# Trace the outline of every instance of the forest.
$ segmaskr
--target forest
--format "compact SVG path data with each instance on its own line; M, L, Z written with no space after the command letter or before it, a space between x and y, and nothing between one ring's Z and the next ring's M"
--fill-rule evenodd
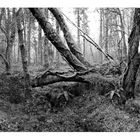
M75 8L54 8L49 7L45 8L0 8L0 96L0 131L3 132L140 132L140 79L140 50L139 46L140 38L140 8L85 8L81 7Z

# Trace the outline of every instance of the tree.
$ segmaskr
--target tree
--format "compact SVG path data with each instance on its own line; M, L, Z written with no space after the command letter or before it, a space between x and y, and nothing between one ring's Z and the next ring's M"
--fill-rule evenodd
M27 55L27 50L24 44L24 40L23 29L21 23L21 17L23 16L22 9L18 9L20 10L16 13L17 21L18 36L19 42L19 47L21 52L22 64L24 75L25 92L25 97L29 97L30 80L30 77L28 71Z
M42 64L42 30L40 24L38 27L38 64Z
M123 17L119 8L117 8L119 14L121 26L121 31L123 42L123 54L126 59L127 55L127 49L125 36L125 32L124 23L123 24L124 20Z
M57 34L54 29L53 29L51 25L47 20L43 13L37 8L30 8L30 10L33 15L37 20L44 32L46 36L56 48L66 60L70 65L71 66L76 70L78 71L82 71L88 69L84 66L85 65L81 63L67 48L64 44L61 39Z
M44 67L47 68L49 67L49 59L48 52L49 42L46 36L44 34ZM46 15L46 19L48 22L49 12L48 14L48 9L45 9L44 11L45 17Z
M31 15L32 14L28 13L28 39L27 37L28 43L28 65L30 65L31 61L30 63L31 57L30 59L31 46L31 32L32 28L31 23L32 19L31 21Z
M109 14L108 7L105 11L105 52L108 53L108 46L109 48L108 42L109 36L108 38L109 25Z
M77 25L80 29L80 12L81 8L75 8L75 13L77 17L76 20L77 18ZM80 46L80 32L77 28L77 42L79 48Z
M73 38L72 37L72 36L64 19L60 11L56 8L48 8L53 14L56 19L58 22L64 34L64 36L68 45L68 48L69 46L71 52L76 56L78 60L88 67L92 67L91 66L83 56L81 52L78 48L80 46L77 46Z
M56 56L57 66L55 67L59 67L60 65L60 55L58 51L56 51ZM59 36L60 33L60 28L58 23L56 19L56 31Z
M133 22L133 27L131 31L131 33L128 40L129 47L128 58L128 62L127 66L128 65L124 75L123 81L123 85L122 85L124 90L126 93L127 98L130 98L135 96L134 92L136 79L137 72L140 64L140 55L138 50L139 46L140 36L140 8L135 8L135 10Z
M100 29L99 42L100 47L103 48L103 9L100 8ZM103 60L102 56L102 53L100 52L99 51L100 54L101 64Z
M6 56L2 55L4 56L6 61L3 62L6 62L7 60L7 63L5 63L6 67L6 73L9 74L10 74L11 68L11 60L12 48L14 43L15 37L16 27L15 23L16 25L15 18L15 8L12 9L12 13L11 15L10 12L11 9L7 8L5 10L5 8L1 11L4 13L1 13L1 23L2 21L2 17L3 19L3 23L4 24L0 23L0 28L1 30L4 34L6 38L6 45L7 43L5 55Z
M81 8L81 23L82 21L81 26L84 33L83 35L85 36L85 32L87 34L89 34L88 19L87 12L87 8ZM83 54L85 58L86 50L86 40L83 36Z

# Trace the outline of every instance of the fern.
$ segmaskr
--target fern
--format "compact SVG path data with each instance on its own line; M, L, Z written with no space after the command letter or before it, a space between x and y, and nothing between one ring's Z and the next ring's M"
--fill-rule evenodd
M72 97L74 96L70 93L66 91L65 91L63 92L62 92L57 95L57 99L58 99L62 96L64 96L67 102L71 96Z

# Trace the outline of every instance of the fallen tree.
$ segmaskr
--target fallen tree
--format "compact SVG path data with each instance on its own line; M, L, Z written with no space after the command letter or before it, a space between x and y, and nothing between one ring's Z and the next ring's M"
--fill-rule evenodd
M47 20L45 16L38 8L30 8L30 10L33 15L37 20L39 24L43 30L46 36L56 48L67 61L69 64L69 65L73 67L77 72L72 73L72 75L68 76L63 72L59 72L47 71L39 76L31 80L31 85L32 87L45 86L49 84L53 84L53 83L66 81L69 82L79 82L91 84L96 83L96 81L100 81L101 80L103 84L101 85L104 85L104 83L108 85L107 87L111 86L111 87L115 88L114 82L113 82L112 78L110 79L104 77L99 74L97 69L95 67L89 70L84 64L79 61L71 51L67 49L67 48L63 43L61 39L57 33L54 30L51 25ZM65 28L62 29L65 30Z

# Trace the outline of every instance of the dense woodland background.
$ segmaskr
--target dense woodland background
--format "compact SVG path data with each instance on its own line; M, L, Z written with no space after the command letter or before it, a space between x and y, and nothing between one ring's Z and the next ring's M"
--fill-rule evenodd
M140 131L139 122L140 124L140 114L139 83L139 74L140 56L139 52L140 28L140 8L97 8L95 9L87 8L5 8L0 8L0 95L0 131L83 131L81 132L89 131L95 132L96 131Z
M88 11L88 8L69 8L68 10L73 20L71 24L70 19L64 18L69 26L74 39L81 52L87 59L91 64L100 63L105 62L105 57L90 43L83 37L84 33L88 34L90 33L90 37L94 39L96 37L96 43L100 45L100 46L104 51L112 56L115 60L121 61L124 56L127 55L128 49L128 38L130 34L132 28L133 22L134 8L101 8L95 9ZM51 61L56 62L62 61L58 52L55 48L51 43L51 42L45 39L44 33L38 23L27 8L23 10L22 25L24 29L24 42L27 49L28 65L47 65L51 63ZM16 8L14 9L6 8L8 9L1 9L1 54L5 55L6 51L7 41L12 37L13 42L10 43L12 44L10 56L11 65L16 65L21 63L21 59L18 44L18 35L16 31L12 36L12 32L14 32L15 24L14 24ZM54 29L62 38L64 43L66 43L64 39L63 34L56 20L53 15L50 11L46 9L42 9L43 12L46 12L46 16ZM89 27L88 22L94 22L94 20L99 23L98 27L93 25L93 27ZM98 32L91 35L90 30L94 30ZM91 19L91 12L93 13L93 17L96 16L95 19ZM82 32L76 27L78 27L84 32ZM88 18L88 14L90 14L90 19ZM96 30L91 28L98 28ZM50 46L47 48L46 50L46 46ZM10 38L7 39L8 35ZM49 55L46 54L49 53ZM62 10L63 12L63 7Z

